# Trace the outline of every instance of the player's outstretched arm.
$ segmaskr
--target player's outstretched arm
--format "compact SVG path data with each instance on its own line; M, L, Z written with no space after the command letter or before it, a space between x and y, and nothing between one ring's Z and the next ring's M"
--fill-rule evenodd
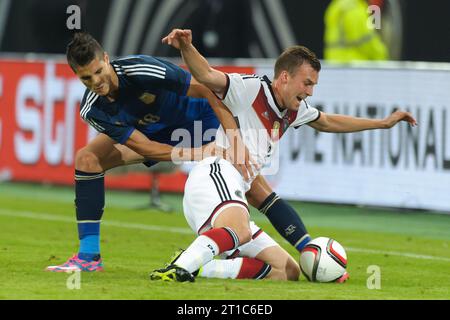
M251 157L249 152L242 140L237 124L230 110L207 88L203 85L199 83L193 77L187 95L193 97L202 98L206 98L220 122L227 136L230 143L230 147L227 151L225 156L228 161L234 165L247 182L254 176L253 167L257 168L258 167L256 163Z
M222 155L224 151L218 147L212 148L206 148L202 147L196 148L180 148L150 140L144 134L137 130L134 130L126 142L125 145L148 160L161 161L170 161L175 162L200 160L208 156Z
M328 132L341 133L354 132L373 129L389 129L396 125L398 122L403 121L407 122L413 126L417 125L416 119L408 112L400 110L397 110L384 119L372 119L362 118L345 115L321 113L320 117L316 121L309 123L310 126L319 131Z
M206 86L220 97L223 97L227 84L227 78L224 73L211 67L208 62L197 50L192 43L192 34L191 30L185 29L173 29L167 36L162 39L162 42L172 46L180 50L183 58L191 73L198 81Z

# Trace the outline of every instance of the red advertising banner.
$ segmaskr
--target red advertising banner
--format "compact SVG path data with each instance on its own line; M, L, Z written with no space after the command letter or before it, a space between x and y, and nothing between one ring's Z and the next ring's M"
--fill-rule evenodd
M30 62L19 60L0 60L0 179L6 179L14 181L42 182L60 184L73 184L74 160L76 150L86 145L90 139L96 135L96 131L83 122L79 114L79 107L85 88L65 62L46 61ZM151 179L145 172L129 174L125 176L106 176L106 186L117 188L138 189L150 189ZM182 172L160 175L160 190L165 191L183 192L186 174ZM254 73L254 68L238 67L221 67L226 72Z
M89 131L87 126L78 115L80 102L85 89L67 65L50 61L44 62L0 61L0 123L1 129L0 152L0 171L17 181L36 181L60 183L73 183L73 166L75 150L85 145L88 141Z

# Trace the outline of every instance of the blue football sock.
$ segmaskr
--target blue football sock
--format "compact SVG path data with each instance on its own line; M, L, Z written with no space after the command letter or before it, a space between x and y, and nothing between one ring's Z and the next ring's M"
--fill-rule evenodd
M275 228L280 234L284 238L300 252L311 239L301 219L293 207L288 203L282 199L274 192L262 203L259 211L266 215L269 220Z
M80 243L79 258L89 261L95 260L100 255L100 225L105 201L104 180L104 173L87 173L77 170L75 172L75 189L76 197L75 201L78 226L78 231Z
M81 260L92 261L97 260L100 258L99 235L88 235L90 236L86 236L81 240L80 241L80 247L78 255L78 258L83 259Z
M88 261L99 260L97 259L100 255L100 235L98 234L92 234L90 235L86 235L81 239L80 240L80 246L78 256L80 259Z

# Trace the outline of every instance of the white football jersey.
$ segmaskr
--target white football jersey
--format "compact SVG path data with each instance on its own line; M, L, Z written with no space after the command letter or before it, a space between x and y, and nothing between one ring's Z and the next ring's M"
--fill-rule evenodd
M317 120L321 114L317 109L310 106L303 100L298 111L291 111L279 108L272 90L270 81L266 76L262 77L254 75L245 75L233 73L227 74L227 88L222 100L232 113L236 120L245 144L248 149L253 160L256 161L260 169L269 162L272 155L281 137L289 127L297 128L304 124ZM225 148L230 147L222 127L217 131L216 140L217 145ZM260 174L254 170L255 175Z

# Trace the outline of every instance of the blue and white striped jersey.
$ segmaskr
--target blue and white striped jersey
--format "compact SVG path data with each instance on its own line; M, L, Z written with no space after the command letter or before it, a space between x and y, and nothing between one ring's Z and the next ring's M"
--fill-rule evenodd
M200 120L205 113L204 108L211 109L207 103L202 103L202 109L199 103L191 103L200 100L187 97L186 94L190 84L191 75L181 68L169 62L154 57L142 55L134 55L110 61L119 79L119 95L116 101L112 102L108 101L106 97L100 96L87 89L80 105L80 116L98 131L107 135L119 143L125 143L135 128L148 136L155 136L159 131L179 128L196 120Z

